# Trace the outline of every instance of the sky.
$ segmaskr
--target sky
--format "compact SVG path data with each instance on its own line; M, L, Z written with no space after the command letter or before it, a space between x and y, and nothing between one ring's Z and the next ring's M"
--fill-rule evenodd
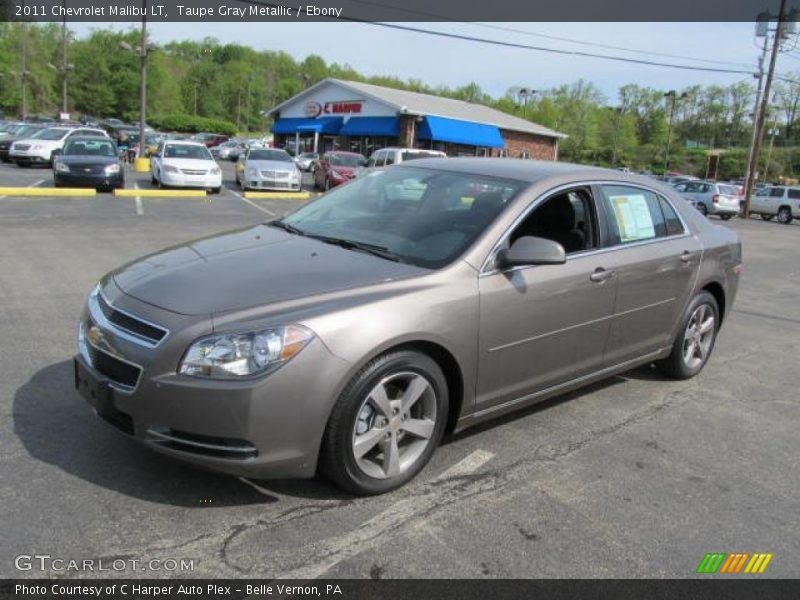
M750 75L691 71L615 62L586 57L566 56L514 48L508 48L389 29L368 24L311 22L295 23L220 23L152 23L148 28L155 43L214 36L222 43L239 43L260 50L282 50L301 60L309 54L318 54L328 62L346 63L365 75L392 75L403 79L417 78L432 86L441 84L454 87L476 82L492 96L501 96L512 86L546 89L583 78L594 83L612 104L616 99L618 88L628 82L668 90L698 84L726 84L753 79ZM403 25L522 44L591 52L696 66L755 71L759 52L751 23L532 23L407 23ZM544 35L684 57L679 58L630 52L549 39ZM70 26L80 36L88 34L93 27L127 29L136 25L115 23L101 24L75 23ZM800 59L787 53L779 59L778 71L784 73L800 71Z

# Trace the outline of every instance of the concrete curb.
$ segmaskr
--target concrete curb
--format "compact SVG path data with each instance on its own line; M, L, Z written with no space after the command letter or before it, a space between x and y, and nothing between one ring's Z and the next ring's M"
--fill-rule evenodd
M159 189L116 189L113 196L124 197L168 197L191 198L205 198L207 194L206 190L201 189L195 190L175 189L171 190Z
M78 197L85 197L96 196L97 192L92 188L51 188L29 187L0 187L0 196L36 196L40 197L45 196Z

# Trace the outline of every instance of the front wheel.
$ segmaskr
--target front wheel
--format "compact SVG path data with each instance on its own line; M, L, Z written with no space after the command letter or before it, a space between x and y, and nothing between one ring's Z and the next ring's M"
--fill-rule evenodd
M707 216L708 214L708 210L704 203L698 203L697 207L700 212L703 216Z
M414 351L399 351L380 356L369 363L352 379L335 404L324 435L321 452L320 469L341 488L359 495L380 494L399 488L419 473L429 460L444 434L448 412L448 390L445 377L437 363L427 355Z
M783 207L778 210L777 216L777 221L782 224L790 224L792 220L792 215L791 210L787 207Z
M696 295L687 308L682 321L682 327L673 345L671 354L666 358L656 363L659 369L666 375L675 379L687 379L695 376L702 370L709 358L713 349L719 325L719 309L715 298L710 293L703 291Z
M210 188L210 193L213 194L219 194L221 190L221 187L212 187L214 188Z
M770 221L773 219L774 215L765 213L761 213L761 218L766 221Z

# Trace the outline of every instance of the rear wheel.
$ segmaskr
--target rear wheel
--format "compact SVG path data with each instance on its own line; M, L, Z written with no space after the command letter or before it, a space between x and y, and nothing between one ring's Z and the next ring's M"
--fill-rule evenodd
M221 190L221 187L212 187L214 188L210 188L210 193L213 194L219 194Z
M732 214L720 214L720 219L724 220L722 221L727 221L731 219L732 218Z
M777 221L782 224L790 224L792 220L792 216L791 209L784 206L779 209L777 215Z
M427 355L413 351L399 351L380 356L364 367L347 386L335 405L327 426L322 445L321 470L344 490L363 495L380 494L400 487L417 475L427 463L444 434L448 409L448 391L445 377L436 362Z
M698 203L697 207L700 212L703 216L707 216L708 214L708 210L704 203Z
M659 369L666 375L675 379L687 379L695 376L702 370L709 358L713 349L719 325L719 312L716 300L710 293L703 291L695 296L684 314L682 321L682 327L673 345L671 354L666 358L656 363Z

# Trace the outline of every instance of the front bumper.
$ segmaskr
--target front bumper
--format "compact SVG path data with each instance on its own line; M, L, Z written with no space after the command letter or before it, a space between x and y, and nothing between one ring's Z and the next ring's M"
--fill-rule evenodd
M51 159L49 155L45 156L39 154L15 151L10 151L10 157L12 161L18 164L49 164Z
M246 188L269 190L275 190L280 191L282 190L297 191L301 190L301 184L300 180L284 179L270 179L259 177L254 177L248 176L244 179Z
M103 174L87 174L56 172L54 175L54 182L56 186L99 188L107 189L124 187L124 173L121 171L117 173L109 175Z
M200 175L186 175L182 173L176 173L161 171L161 182L166 185L177 187L210 188L218 188L222 186L222 173L215 175L210 174Z
M104 287L104 296L113 308L169 328L170 333L154 347L144 347L108 321L98 304L90 299L81 321L84 331L94 324L102 335L79 338L79 352L75 359L76 385L98 414L119 430L161 453L216 471L257 478L289 478L310 477L315 474L319 448L330 411L351 368L351 364L332 355L319 340L314 340L290 362L266 376L244 381L217 381L177 375L178 365L189 343L210 330L208 318L192 318L157 309L121 293L112 283ZM119 374L109 362L107 351L139 369L139 376L120 384ZM104 398L101 402L92 397L91 391ZM101 340L98 347L90 339Z

